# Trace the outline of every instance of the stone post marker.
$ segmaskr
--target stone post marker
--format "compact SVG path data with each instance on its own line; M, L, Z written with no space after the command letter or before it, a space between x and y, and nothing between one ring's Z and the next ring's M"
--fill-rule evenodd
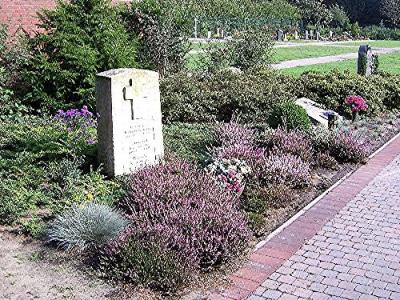
M97 74L96 89L97 111L99 115L98 123L99 159L104 165L106 173L111 176L129 174L147 165L157 164L163 156L162 122L158 73L150 71L135 69L115 69Z

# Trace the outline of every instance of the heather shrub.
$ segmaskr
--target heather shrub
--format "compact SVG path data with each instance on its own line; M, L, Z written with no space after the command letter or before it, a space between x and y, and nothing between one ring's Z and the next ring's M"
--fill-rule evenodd
M186 281L190 278L191 267L180 254L173 249L169 249L164 242L164 238L154 238L147 235L140 235L129 227L121 235L118 241L111 242L100 255L100 268L105 277L111 278L122 281L127 281L167 293L173 292Z
M279 104L274 107L270 115L269 114L268 122L272 128L284 127L288 130L297 129L305 131L311 130L312 124L305 109L290 101L291 102L284 102Z
M249 234L246 224L246 219L238 209L239 199L231 193L226 193L212 177L183 160L172 159L166 163L145 168L131 176L128 186L127 197L120 201L119 205L125 211L134 228L143 235L148 236L163 237L168 249L176 251L183 257L196 269L205 269L219 264L236 255L245 247Z
M299 157L291 154L276 152L277 153L272 153L263 161L261 161L256 170L257 176L263 185L276 184L285 184L292 187L300 187L308 185L310 181L310 164L304 161Z
M51 224L48 231L48 240L55 243L66 250L78 249L79 250L84 250L90 247L99 247L115 239L129 222L116 210L108 206L91 202L77 206L75 205L58 216Z
M305 161L309 161L313 155L313 151L312 144L311 140L307 134L301 131L297 130L293 130L289 131L281 128L279 128L274 131L266 131L263 136L259 140L260 142L273 151L277 149L282 152L292 154L298 156Z
M352 162L356 163L364 161L368 157L369 148L363 137L351 130L340 128L335 131L331 131L322 127L317 127L312 131L310 135L315 151L323 153L325 157L328 154L340 163L347 162ZM328 163L334 166L333 162Z
M256 132L252 129L244 126L235 121L231 121L228 123L223 123L216 128L216 138L220 143L223 147L224 146L245 145L254 146L255 142Z
M224 160L237 159L245 162L252 168L257 161L264 158L265 149L257 147L256 142L256 131L250 128L248 128L232 120L231 122L222 124L216 128L216 139L221 146L214 149L212 153L214 157L220 160Z
M338 129L333 135L332 143L331 143L329 152L331 156L335 157L336 160L340 162L350 162L357 163L364 162L368 156L369 150L368 146L362 137L358 135L352 131L344 129Z
M317 154L316 152L315 158L313 162L314 166L334 170L338 170L339 166L338 162L335 159L335 158L330 155L329 152L318 152Z

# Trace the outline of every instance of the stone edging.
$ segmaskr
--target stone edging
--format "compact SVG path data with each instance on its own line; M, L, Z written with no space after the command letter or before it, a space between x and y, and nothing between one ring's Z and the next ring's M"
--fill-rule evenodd
M249 261L240 269L229 277L233 284L222 292L213 294L207 298L211 300L240 300L248 297L273 273L287 260L299 250L305 242L311 238L359 193L400 153L400 133L399 133L373 154L369 157L370 159L367 164L362 166L358 169L347 174L333 186L314 200L303 209L273 232L263 241L258 244L255 250L250 256Z

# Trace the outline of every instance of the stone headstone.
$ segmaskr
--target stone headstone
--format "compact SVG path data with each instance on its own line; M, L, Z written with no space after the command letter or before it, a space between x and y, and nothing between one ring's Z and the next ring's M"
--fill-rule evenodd
M329 31L329 38L332 39L333 39L333 31L331 31L333 30Z
M338 114L335 112L328 110L324 109L321 105L307 98L301 98L296 101L296 104L302 107L306 110L308 115L315 125L316 124L321 124L327 128L331 127L328 125L332 124L332 119L335 119L335 124L339 123L339 122L343 121L343 117L342 117ZM332 117L332 116L336 116L337 117Z
M283 41L284 36L284 32L282 30L278 30L277 37L278 35L278 41L281 41L279 42Z
M297 30L296 30L294 34L294 36L295 40L299 40L299 34Z
M286 32L284 35L284 41L288 41L288 37Z
M217 29L217 35L218 39L221 35L220 34L220 30L222 29L218 28Z
M359 48L357 64L357 70L358 74L365 76L369 76L373 74L374 68L373 53L371 47L368 46L370 45L361 45Z
M313 39L314 39L314 31L312 30L310 30L310 38Z
M157 72L135 69L115 69L98 74L96 82L96 98L99 117L98 123L99 159L104 165L105 172L111 176L129 174L147 165L152 165L157 163L162 159L164 151L163 147L162 124L159 84L159 76Z
M318 30L316 33L316 39L319 41L321 38L320 33Z
M223 29L221 29L220 34L221 34L221 38L224 38L225 37L225 33Z
M212 37L212 32L210 31L208 31L207 36L208 39L211 39Z
M308 40L309 40L309 32L307 29L305 32L305 39Z

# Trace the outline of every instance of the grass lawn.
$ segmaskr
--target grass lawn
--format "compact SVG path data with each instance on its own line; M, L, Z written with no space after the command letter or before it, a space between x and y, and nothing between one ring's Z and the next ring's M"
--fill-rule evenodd
M321 46L312 45L308 46L304 46L285 48L276 48L274 58L273 56L274 61L279 62L300 59L326 56L335 55L357 52L358 48L356 47L342 47L344 48L339 47Z
M356 72L356 60L346 60L348 61L336 62L332 63L315 65L305 66L287 69L281 70L282 73L296 76L300 76L303 72L310 71L321 72L326 73L332 70L337 69L341 71L347 70L351 72ZM400 74L400 52L396 53L381 55L379 57L380 64L379 69L387 72L396 74Z

